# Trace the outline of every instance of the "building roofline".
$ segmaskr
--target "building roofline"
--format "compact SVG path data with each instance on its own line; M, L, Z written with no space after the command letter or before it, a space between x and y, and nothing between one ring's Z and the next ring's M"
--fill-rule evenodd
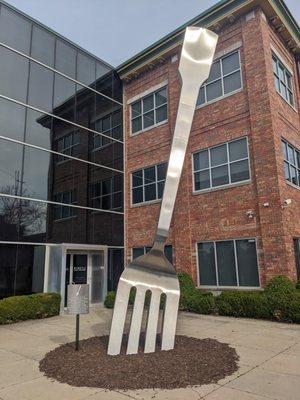
M29 20L33 23L53 34L58 37L82 52L90 56L96 60L104 64L109 68L112 70L116 70L116 68L111 65L107 62L88 51L72 41L52 29L46 25L40 22L19 9L10 4L3 0L0 0L0 5L2 4L7 7Z
M121 78L123 78L137 69L177 46L182 42L185 28L190 25L200 25L204 27L209 27L217 23L225 17L244 7L248 6L248 7L266 4L272 7L275 13L280 16L296 43L300 46L300 29L298 24L283 0L221 0L203 12L174 30L170 33L139 52L135 55L119 65L116 69Z

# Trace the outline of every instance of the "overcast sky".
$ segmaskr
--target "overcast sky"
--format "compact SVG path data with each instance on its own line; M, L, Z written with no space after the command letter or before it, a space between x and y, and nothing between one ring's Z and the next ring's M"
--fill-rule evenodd
M218 1L215 0L8 0L8 2L84 48L114 66L118 65L146 47L202 12ZM300 0L286 0L287 6L300 24Z

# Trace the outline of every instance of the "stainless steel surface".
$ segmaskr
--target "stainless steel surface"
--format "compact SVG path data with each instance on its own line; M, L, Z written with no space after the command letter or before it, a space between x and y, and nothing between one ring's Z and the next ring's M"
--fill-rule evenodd
M200 86L208 78L218 37L212 32L202 28L188 27L186 31L181 54L179 70L182 86L175 128L158 224L154 245L148 253L136 259L126 267L120 278L116 298L110 334L108 349L108 354L115 355L120 353L124 327L130 291L132 287L136 287L136 294L131 321L127 349L127 354L137 353L138 349L144 306L145 295L147 291L151 291L151 298L149 308L144 352L155 352L155 346L159 313L160 296L166 294L166 302L164 311L161 350L171 350L174 346L180 292L178 279L175 271L164 255L164 246L168 235L182 169L195 108Z
M89 313L89 285L87 284L69 284L67 290L67 313L73 315L81 314L85 314Z

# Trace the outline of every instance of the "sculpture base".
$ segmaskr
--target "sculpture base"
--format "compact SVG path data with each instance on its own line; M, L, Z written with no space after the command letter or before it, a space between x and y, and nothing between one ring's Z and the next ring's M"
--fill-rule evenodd
M170 389L214 383L238 370L238 357L235 350L227 344L221 343L214 339L199 339L183 336L176 336L175 346L174 350L164 351L159 350L154 353L146 354L142 352L134 355L125 355L126 343L122 346L122 353L116 357L107 355L108 336L94 337L80 341L80 351L75 352L75 342L62 345L47 354L40 362L40 370L48 377L73 386L82 387L95 387L110 390L131 390L151 388ZM127 342L125 336L123 342Z

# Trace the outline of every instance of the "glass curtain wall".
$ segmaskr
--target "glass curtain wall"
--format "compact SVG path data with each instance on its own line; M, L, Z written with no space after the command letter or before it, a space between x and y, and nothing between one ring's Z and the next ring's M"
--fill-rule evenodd
M32 274L34 263L40 263L45 253L39 249L44 243L73 243L123 246L123 155L122 92L121 82L110 66L6 5L0 2L0 222L0 297L36 291L40 279Z

